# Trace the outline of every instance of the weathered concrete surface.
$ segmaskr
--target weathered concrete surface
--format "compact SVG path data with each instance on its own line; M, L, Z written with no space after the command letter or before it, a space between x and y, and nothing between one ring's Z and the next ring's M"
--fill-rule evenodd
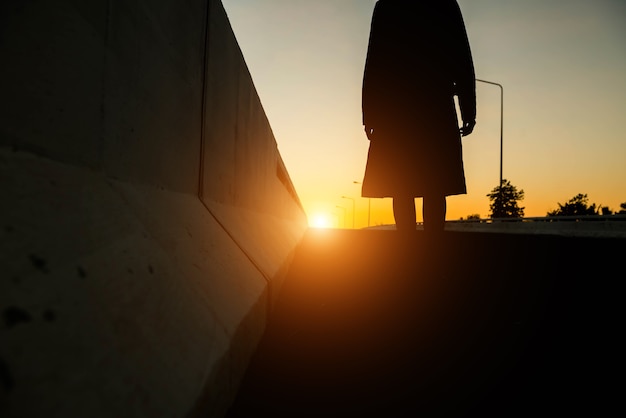
M395 231L310 230L299 248L264 337L228 418L257 416L284 417L525 417L541 414L552 416L609 416L622 408L621 386L616 379L623 374L623 257L626 250L626 239L446 232L440 242L429 240L419 231L414 237L402 239Z
M245 366L244 362L254 349L254 340L260 338L265 322L267 282L194 196L165 192L149 186L137 186L109 179L100 174L16 152L9 160L2 153L2 180L14 175L20 180L0 185L21 211L3 215L3 242L10 244L3 250L0 301L4 318L0 356L7 367L2 407L7 416L168 416L185 414L195 403L218 366L227 368L212 384L226 396ZM245 336L237 335L243 325L249 329ZM230 359L233 350L246 351Z
M231 402L249 360L263 332L274 289L278 288L307 224L224 11L219 0L62 1L5 2L0 5L0 145L1 234L0 261L0 415L61 417L222 416Z

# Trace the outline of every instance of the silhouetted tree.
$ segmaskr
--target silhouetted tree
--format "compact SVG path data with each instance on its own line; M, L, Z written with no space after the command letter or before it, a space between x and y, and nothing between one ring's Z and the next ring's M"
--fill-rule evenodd
M612 215L613 213L613 211L607 206L601 206L600 209L601 214L605 216Z
M595 203L590 205L588 204L589 200L587 194L578 194L564 204L558 203L559 208L553 211L548 212L546 216L578 216L595 215L599 213Z
M490 218L519 218L524 216L524 207L518 207L518 201L524 200L524 192L521 188L518 192L516 187L511 184L509 180L503 179L500 186L494 188L487 196L490 200Z
M617 213L622 214L626 214L626 202L622 203L620 205L621 210Z
M478 214L471 214L467 216L467 220L480 220L480 215Z

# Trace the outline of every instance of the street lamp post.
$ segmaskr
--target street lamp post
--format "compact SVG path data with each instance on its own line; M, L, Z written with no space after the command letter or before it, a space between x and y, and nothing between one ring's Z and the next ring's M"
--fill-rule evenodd
M335 207L343 210L343 226L345 229L346 219L346 208L341 206L336 205L338 206Z
M355 229L355 199L347 196L341 196L342 199L348 199L352 200L352 229Z
M370 227L371 211L371 198L368 198L368 227ZM357 181L353 181L354 184L362 184L362 183Z
M499 187L503 186L502 185L503 177L503 87L501 84L494 82L480 79L476 79L476 81L492 85L498 86L500 89L501 108L500 129L500 180Z

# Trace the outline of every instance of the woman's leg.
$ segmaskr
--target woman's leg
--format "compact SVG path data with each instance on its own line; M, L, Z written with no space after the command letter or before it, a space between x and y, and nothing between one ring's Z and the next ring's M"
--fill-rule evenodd
M413 197L393 197L393 211L397 230L404 231L415 231L416 219L415 201Z
M445 196L435 195L437 196L425 196L423 202L423 209L424 229L425 231L434 233L443 232L445 223L446 209L447 208Z

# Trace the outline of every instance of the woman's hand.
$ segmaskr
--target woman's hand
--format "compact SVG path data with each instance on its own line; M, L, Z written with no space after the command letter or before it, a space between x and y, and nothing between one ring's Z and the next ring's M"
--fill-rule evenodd
M462 127L460 128L460 132L462 136L466 136L471 134L476 124L476 120L471 120L473 121L464 122Z

